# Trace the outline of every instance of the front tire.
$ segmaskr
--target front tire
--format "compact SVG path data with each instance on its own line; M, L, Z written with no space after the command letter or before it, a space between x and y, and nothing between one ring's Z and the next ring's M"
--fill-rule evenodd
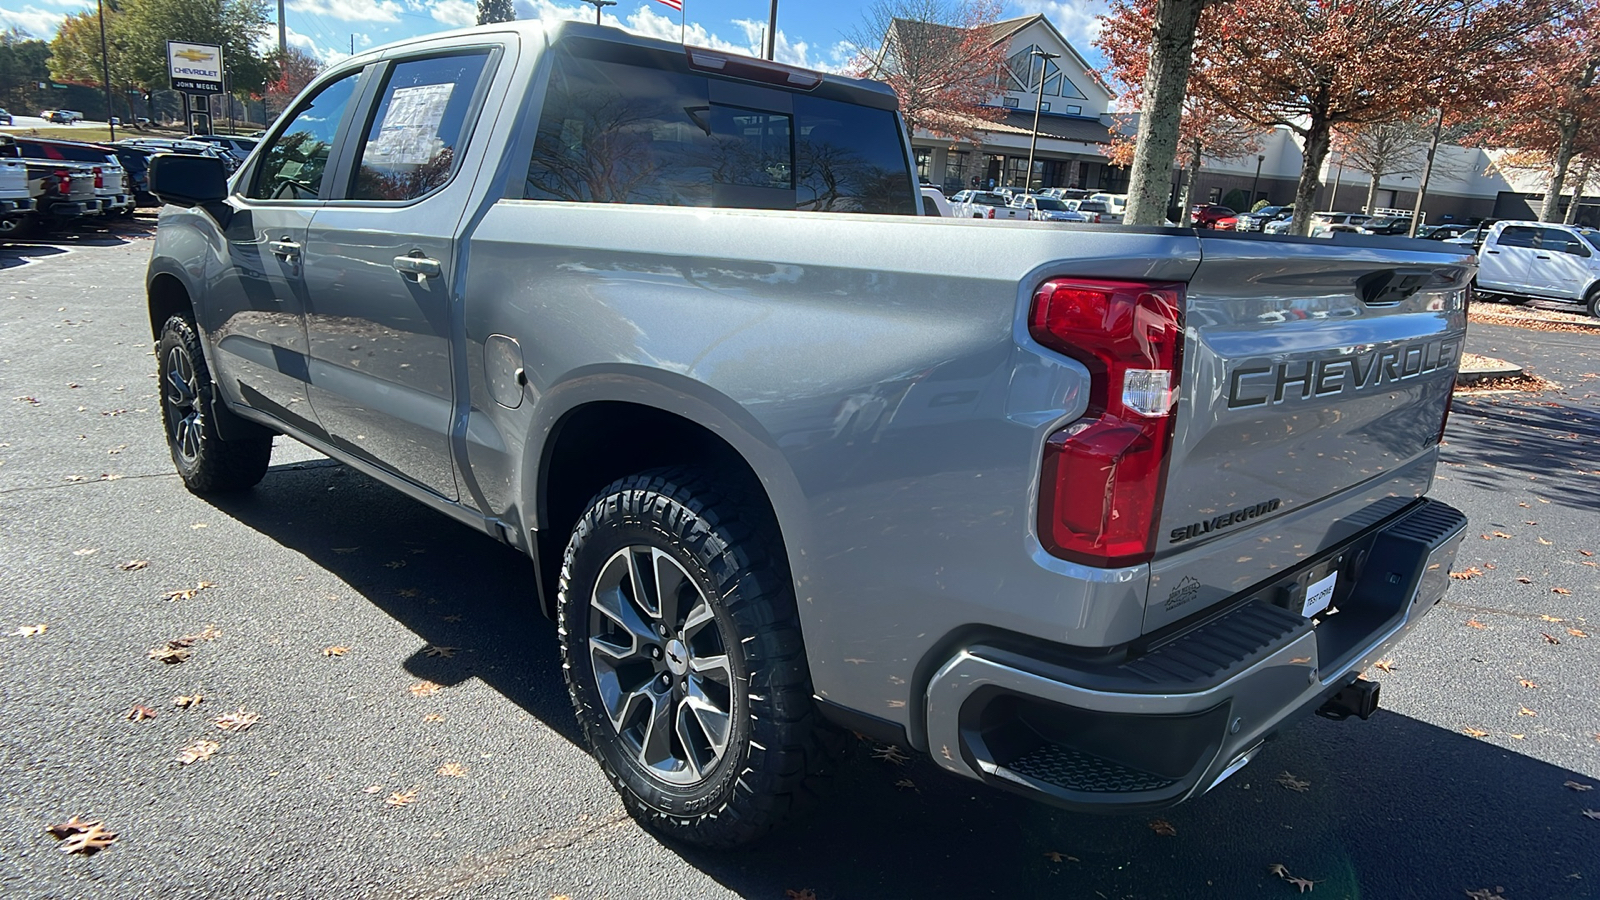
M1585 304L1589 314L1593 317L1600 318L1600 286L1593 287L1585 298Z
M261 481L270 462L272 439L270 434L227 440L221 438L212 417L215 390L194 324L183 316L172 316L164 323L156 351L165 433L174 464L188 489L197 494L221 493L248 489Z
M685 843L724 848L748 844L767 833L813 797L834 761L827 745L838 737L816 714L795 603L775 525L714 478L691 468L649 471L617 481L600 492L578 522L565 553L557 605L564 674L585 740L632 815L647 827Z

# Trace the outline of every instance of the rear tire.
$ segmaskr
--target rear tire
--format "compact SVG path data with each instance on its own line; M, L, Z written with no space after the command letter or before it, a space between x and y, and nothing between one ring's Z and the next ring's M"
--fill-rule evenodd
M561 567L558 607L564 674L585 741L635 819L666 837L701 846L730 848L754 842L811 801L831 769L839 737L817 714L793 593L776 527L760 509L705 472L686 468L651 470L617 481L598 493L575 527Z
M188 489L198 495L245 490L262 481L269 464L273 439L269 433L231 440L221 439L212 416L215 390L193 321L175 314L164 323L156 351L164 428L174 464Z
M33 214L19 217L8 218L0 221L0 239L8 240L25 238L34 233L37 227L37 223Z
M1585 303L1589 314L1593 317L1600 318L1600 286L1596 286L1590 290L1585 299Z

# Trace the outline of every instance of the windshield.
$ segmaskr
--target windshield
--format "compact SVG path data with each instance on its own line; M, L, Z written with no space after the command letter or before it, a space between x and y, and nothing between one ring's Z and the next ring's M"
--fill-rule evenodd
M1057 211L1062 211L1068 208L1059 200L1048 197L1039 197L1034 201L1038 209Z
M1091 200L1081 202L1078 207L1080 211L1091 212L1107 212L1107 207L1104 202Z
M978 193L971 196L969 202L982 205L997 206L1005 206L1007 203L1004 197L998 194L988 193Z
M1256 211L1253 215L1263 217L1272 217L1277 215L1284 210L1282 207L1274 206L1267 206Z

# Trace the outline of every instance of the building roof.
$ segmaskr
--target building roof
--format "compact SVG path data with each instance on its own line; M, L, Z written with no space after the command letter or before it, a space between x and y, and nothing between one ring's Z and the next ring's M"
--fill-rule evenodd
M1036 23L1042 23L1071 55L1075 63L1102 89L1114 98L1116 94L1048 18L1041 13L995 22L990 28L990 44L998 44L1008 42L1024 29ZM960 27L897 17L891 20L890 31L904 40L911 41L918 39L923 34L931 34L938 31L959 32L965 30ZM881 63L888 44L887 36L879 50L877 62ZM950 35L947 39L960 40Z
M1040 119L1039 138L1097 144L1109 144L1110 134L1105 125L1095 120L1054 117ZM992 122L946 113L949 125L958 130L971 130L996 134L1032 136L1032 111L1025 113L1013 112L1000 121Z

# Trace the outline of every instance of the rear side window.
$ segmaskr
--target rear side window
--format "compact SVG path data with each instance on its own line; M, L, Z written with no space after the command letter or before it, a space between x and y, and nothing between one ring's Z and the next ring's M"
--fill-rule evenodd
M442 186L452 173L474 95L489 56L484 52L402 61L393 67L364 140L357 172L351 188L352 200L409 200L419 198Z
M1570 233L1559 229L1543 228L1540 232L1540 248L1544 250L1568 253L1577 256L1586 257L1590 255L1587 248L1577 237Z
M917 215L916 192L893 113L802 94L788 95L785 109L761 109L755 104L712 102L708 79L701 75L563 54L559 56L541 114L524 194L527 199Z
M1535 240L1538 230L1532 227L1520 226L1511 226L1504 229L1496 240L1496 245L1504 247L1516 247L1531 248L1535 246Z

